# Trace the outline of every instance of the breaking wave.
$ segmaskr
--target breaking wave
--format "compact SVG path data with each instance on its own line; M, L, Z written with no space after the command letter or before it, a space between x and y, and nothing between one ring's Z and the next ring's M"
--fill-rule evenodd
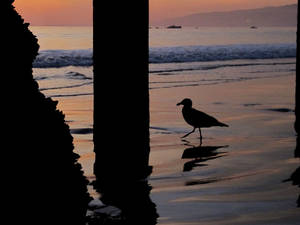
M289 44L251 44L229 45L199 46L189 46L167 47L151 47L149 50L149 63L157 64L158 63L168 63L191 62L200 62L219 61L245 59L264 59L285 58L296 57L296 43ZM33 65L36 68L65 67L66 66L93 66L93 49L84 49L82 50L46 50L40 51Z
M251 59L262 59L285 58L296 57L296 44L244 44L240 45L228 45L206 46L190 46L170 47L150 48L149 57L149 63L163 63L186 62L197 62L220 61L228 60Z

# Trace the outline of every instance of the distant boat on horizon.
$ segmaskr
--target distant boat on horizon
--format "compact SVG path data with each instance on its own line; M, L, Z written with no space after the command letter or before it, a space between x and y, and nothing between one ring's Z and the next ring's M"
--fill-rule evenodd
M183 27L179 25L171 25L166 28L171 29L180 29Z
M257 29L259 27L253 26L251 26L250 29Z

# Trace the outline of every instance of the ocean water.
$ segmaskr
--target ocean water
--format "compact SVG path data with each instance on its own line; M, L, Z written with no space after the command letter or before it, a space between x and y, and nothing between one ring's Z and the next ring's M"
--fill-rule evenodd
M93 164L94 160L92 126L93 128L93 80L92 57L92 27L67 27L45 26L31 26L30 30L37 36L40 47L39 54L33 65L33 74L39 85L40 90L47 96L59 101L58 108L64 112L67 122L70 127L72 135L74 139L74 144L75 150L80 156L79 160L88 179L92 180L93 174Z
M150 109L151 120L150 129L151 149L150 164L154 166L154 171L149 181L154 188L151 195L160 215L159 224L296 224L294 211L296 195L291 187L289 191L289 199L284 197L287 188L293 185L281 184L286 174L290 175L294 167L293 150L295 146L291 121L292 117L293 99L289 100L292 89L286 90L287 83L295 77L296 57L296 27L260 28L256 29L242 28L199 28L176 29L149 29L149 57ZM39 39L40 49L39 54L33 65L34 78L38 81L40 89L45 95L59 101L58 107L64 112L74 138L75 151L80 154L80 161L87 177L93 180L93 168L94 158L92 137L93 111L92 27L29 27ZM182 161L182 153L202 148L194 145L197 141L196 135L184 142L179 137L191 130L174 110L181 110L174 103L186 94L194 96L200 102L207 102L205 110L212 111L231 121L230 128L225 131L216 129L205 131L204 142L213 146L204 146L204 158ZM235 93L236 87L242 88L243 81L265 82L267 77L286 81L282 86L276 83L275 88L282 96L270 96L267 88L274 88L266 85L266 89L257 89L255 85L250 83L244 93ZM220 96L216 86L229 83L228 95L232 98L226 100L226 96ZM265 216L275 223L264 223ZM286 110L289 114L275 114L281 110ZM205 151L215 146L221 150ZM206 96L198 96L204 92L198 90L208 91ZM279 223L273 215L283 218ZM286 218L291 218L289 222L281 222ZM238 222L240 220L248 220L248 223ZM252 218L257 218L260 222L256 223ZM231 222L232 217L238 219Z
M257 29L241 28L215 28L149 29L149 72L150 92L164 88L177 88L189 86L211 85L220 83L235 82L251 79L258 79L273 76L282 76L293 73L295 69L296 43L296 27L285 27L283 28L261 28ZM34 69L34 78L38 81L41 91L47 96L59 100L61 106L65 113L75 139L75 149L84 158L91 159L92 155L92 114L93 108L92 104L93 92L92 47L92 27L69 27L33 26L29 27L39 40L40 48L39 54L33 65ZM87 161L85 166L88 176L92 175L92 168Z
M257 79L265 77L267 73L274 72L274 77L284 72L294 71L295 67L296 43L296 27L286 28L261 28L257 29L241 28L195 28L173 29L149 29L149 61L150 89L177 87L192 85L201 85L237 81L247 79ZM42 90L50 97L71 97L91 94L92 78L92 27L31 27L32 31L38 37L41 48L38 56L33 65L36 78L39 82ZM189 75L187 80L183 75Z

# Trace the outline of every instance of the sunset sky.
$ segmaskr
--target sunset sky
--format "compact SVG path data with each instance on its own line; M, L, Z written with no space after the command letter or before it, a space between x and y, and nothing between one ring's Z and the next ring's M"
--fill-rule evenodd
M25 20L33 25L92 25L92 0L15 0L14 5L19 13L22 15Z
M25 20L33 25L92 25L92 0L15 0L14 4ZM152 21L158 21L167 18L187 15L193 13L219 11L227 11L239 9L243 9L258 8L268 6L275 6L289 4L293 4L297 2L297 0L149 0L150 8L150 25Z

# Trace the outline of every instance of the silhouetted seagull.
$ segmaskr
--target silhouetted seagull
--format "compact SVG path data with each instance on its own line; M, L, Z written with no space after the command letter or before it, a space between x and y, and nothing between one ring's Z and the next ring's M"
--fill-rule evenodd
M228 125L220 122L218 120L211 116L205 113L192 108L192 100L187 98L186 98L176 105L183 105L182 112L185 121L190 125L194 127L192 131L182 137L183 138L194 132L196 128L199 128L200 138L200 143L202 143L202 139L201 128L206 128L214 126L228 127Z

